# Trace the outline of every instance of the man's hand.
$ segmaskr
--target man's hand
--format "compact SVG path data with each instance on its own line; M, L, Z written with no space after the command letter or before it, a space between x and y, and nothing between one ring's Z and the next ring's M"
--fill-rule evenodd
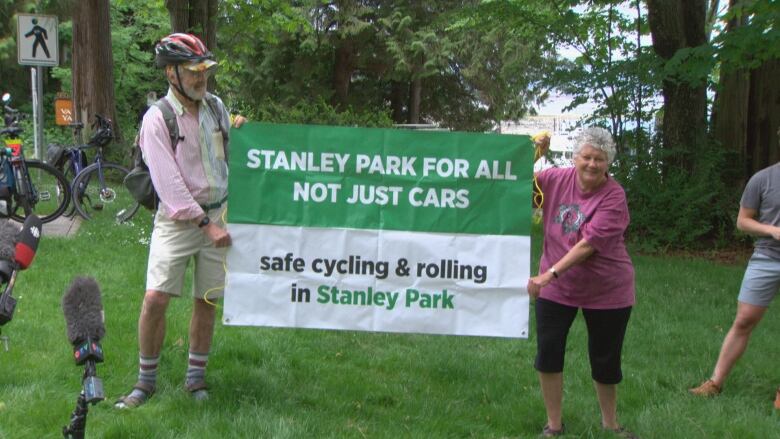
M210 223L205 226L202 229L207 236L217 248L222 247L227 247L232 244L232 240L227 230L213 223Z
M238 128L246 122L247 122L247 118L244 118L246 117L240 115L236 115L236 116L232 118L232 125L234 128Z

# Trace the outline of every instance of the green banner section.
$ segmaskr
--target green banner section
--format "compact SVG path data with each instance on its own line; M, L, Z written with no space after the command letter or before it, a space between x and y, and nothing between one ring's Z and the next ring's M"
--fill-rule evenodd
M530 235L533 144L528 136L318 126L247 123L240 128L231 130L228 222L233 223L284 225L311 227L400 230L430 232L505 235Z

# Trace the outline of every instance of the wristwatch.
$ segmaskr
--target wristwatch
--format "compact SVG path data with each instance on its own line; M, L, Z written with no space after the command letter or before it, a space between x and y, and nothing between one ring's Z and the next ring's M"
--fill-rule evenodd
M556 279L560 276L559 275L555 268L553 267L552 267L548 270Z
M199 222L198 227L201 228L202 228L209 224L210 224L210 219L207 215Z

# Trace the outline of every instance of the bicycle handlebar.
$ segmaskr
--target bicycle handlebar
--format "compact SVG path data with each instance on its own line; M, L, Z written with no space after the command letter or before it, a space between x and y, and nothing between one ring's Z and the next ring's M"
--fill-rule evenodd
M92 126L95 130L94 134L87 143L93 146L105 146L111 142L114 138L112 120L95 113L95 122L93 122Z

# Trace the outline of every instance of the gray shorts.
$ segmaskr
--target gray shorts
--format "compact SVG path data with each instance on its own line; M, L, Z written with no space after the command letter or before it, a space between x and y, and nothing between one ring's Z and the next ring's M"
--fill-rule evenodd
M780 261L760 253L754 252L750 259L746 270L744 276L738 299L741 302L757 306L768 307L780 288Z
M148 260L146 289L159 291L175 296L181 295L186 269L190 260L194 261L193 297L213 299L222 297L224 292L225 273L224 262L227 248L216 248L203 231L189 221L173 221L166 216L159 210L155 217ZM208 214L212 222L224 227L222 216L225 206L220 209L211 210Z

